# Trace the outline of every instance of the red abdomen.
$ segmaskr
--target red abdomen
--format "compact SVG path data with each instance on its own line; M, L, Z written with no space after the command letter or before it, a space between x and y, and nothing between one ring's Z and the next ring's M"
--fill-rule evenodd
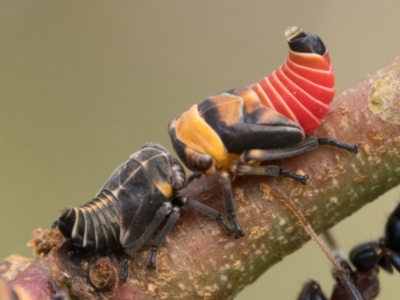
M298 123L306 133L311 132L321 125L321 120L328 112L335 93L333 67L330 61L328 50L322 55L314 53L303 53L290 50L287 60L276 70L268 76L262 79L259 83L252 86L253 90L257 93L263 105L270 107L290 119Z

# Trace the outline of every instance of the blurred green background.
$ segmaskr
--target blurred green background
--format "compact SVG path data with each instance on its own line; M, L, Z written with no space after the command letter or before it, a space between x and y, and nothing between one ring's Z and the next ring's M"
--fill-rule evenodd
M49 227L63 206L82 204L92 198L114 169L147 141L159 142L172 150L167 131L168 121L210 94L258 81L283 62L288 52L283 32L288 26L296 25L321 36L330 51L335 67L339 93L400 55L400 1L394 1L113 1L44 1L0 0L0 221L1 259L15 252L30 257L33 250L25 246L35 227ZM304 281L311 277L319 279L328 294L333 283L329 264L313 243L309 243L299 251L285 259L241 293L236 299L295 299ZM399 200L399 189L392 191L344 221L332 230L345 253L356 243L380 236L387 216ZM382 293L379 299L395 299L400 293L399 276L389 276L381 272Z

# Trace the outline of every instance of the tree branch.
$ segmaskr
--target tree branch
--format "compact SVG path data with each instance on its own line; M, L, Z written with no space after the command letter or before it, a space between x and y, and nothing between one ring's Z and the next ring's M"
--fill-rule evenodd
M13 255L0 264L0 273L8 282L0 282L0 292L12 288L16 291L30 294L31 299L42 299L51 295L46 280L55 280L61 289L80 299L229 299L256 279L271 266L304 244L309 238L292 213L281 201L289 198L298 206L317 233L326 230L399 183L400 173L400 59L395 59L392 63L346 91L335 100L331 113L323 120L323 125L312 134L318 137L333 137L349 144L360 143L359 154L354 154L328 146L321 146L316 150L297 157L280 161L279 165L289 170L310 175L307 185L303 186L289 179L251 176L237 178L233 184L238 218L242 224L247 236L236 240L230 236L214 221L187 208L182 209L181 218L159 250L156 270L146 269L151 245L147 245L130 261L130 274L126 283L122 283L117 279L121 273L119 265L120 253L102 257L80 250L73 249L69 242L65 243L58 231L37 230L32 243L40 257L31 261ZM191 183L185 193L191 197L224 212L221 188L215 179L202 178Z

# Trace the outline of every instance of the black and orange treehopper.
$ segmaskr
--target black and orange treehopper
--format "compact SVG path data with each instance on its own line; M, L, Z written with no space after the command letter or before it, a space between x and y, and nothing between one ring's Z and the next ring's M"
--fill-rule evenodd
M316 148L320 145L330 145L356 153L359 145L351 145L340 142L332 138L309 138L305 140L305 133L310 132L320 125L320 119L327 113L334 94L334 77L328 51L320 38L316 34L305 33L296 27L291 27L286 32L290 49L287 61L278 69L259 83L228 91L212 96L193 106L185 113L170 122L169 132L174 149L184 164L195 173L218 177L222 185L225 204L230 219L234 226L236 239L245 235L236 216L232 195L231 182L238 175L260 175L289 177L305 185L308 176L292 173L275 165L259 165L262 161L277 160L298 155Z

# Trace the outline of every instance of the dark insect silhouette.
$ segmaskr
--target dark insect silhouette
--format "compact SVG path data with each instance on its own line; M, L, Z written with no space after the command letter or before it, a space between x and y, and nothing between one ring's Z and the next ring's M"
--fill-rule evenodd
M353 269L347 261L341 256L337 256L339 262L349 275L355 286L360 292L365 300L369 300L376 299L380 290L379 277L378 279L379 267L391 274L393 273L393 268L400 272L400 204L398 204L387 220L385 227L385 236L376 240L362 243L354 247L349 254L349 258L355 269ZM353 299L346 291L339 281L335 286L332 294L329 299L324 295L316 281L310 280L304 286L298 300L328 300L342 300Z

